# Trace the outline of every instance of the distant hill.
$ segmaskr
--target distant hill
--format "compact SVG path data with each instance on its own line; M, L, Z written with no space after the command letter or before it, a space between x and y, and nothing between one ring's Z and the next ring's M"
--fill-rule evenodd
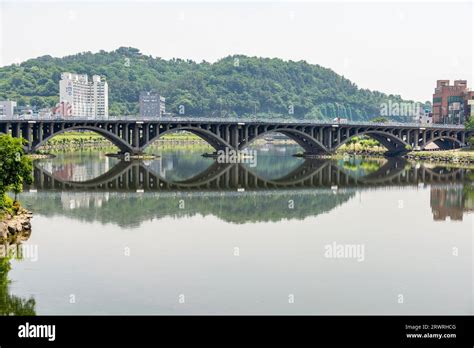
M359 88L352 82L329 69L302 61L298 62L238 55L226 57L213 64L180 59L166 60L141 54L138 49L122 47L112 52L82 53L62 58L44 56L21 63L0 68L0 99L17 100L19 105L29 105L38 107L53 106L59 101L58 83L61 72L67 71L75 73L96 74L105 76L109 85L109 114L114 115L138 114L138 100L140 91L155 89L166 98L167 112L178 113L180 104L184 106L185 115L194 116L231 117L243 117L254 115L259 118L280 115L290 117L320 120L333 118L337 116L354 120L366 120L379 116L380 104L389 100L402 101L400 97Z

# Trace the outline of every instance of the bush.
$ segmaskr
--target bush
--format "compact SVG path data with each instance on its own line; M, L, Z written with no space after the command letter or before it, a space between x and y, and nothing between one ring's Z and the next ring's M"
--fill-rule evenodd
M16 214L17 214L21 207L20 203L18 201L14 201L13 204L12 209L15 215Z
M0 137L0 207L4 212L15 213L18 207L14 205L10 198L5 193L11 191L15 193L15 196L22 191L24 181L27 183L32 183L32 160L24 154L23 143L23 139L14 138L9 135L2 134Z
M0 196L0 216L2 216L2 217L7 213L11 215L14 215L15 211L14 210L14 204L13 199L11 199L8 195L4 194Z

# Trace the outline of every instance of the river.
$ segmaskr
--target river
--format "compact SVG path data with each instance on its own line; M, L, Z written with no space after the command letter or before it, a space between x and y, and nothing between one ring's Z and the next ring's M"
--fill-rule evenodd
M31 236L14 247L23 257L12 260L7 285L2 285L8 296L0 305L0 312L23 304L36 314L473 314L473 213L474 208L473 171L434 164L412 164L402 160L343 158L336 160L306 160L290 156L298 150L292 146L267 145L260 148L252 163L216 164L213 159L200 156L202 152L188 148L163 150L159 159L125 163L97 151L62 153L55 158L35 160L35 181L20 194L21 203L34 213Z

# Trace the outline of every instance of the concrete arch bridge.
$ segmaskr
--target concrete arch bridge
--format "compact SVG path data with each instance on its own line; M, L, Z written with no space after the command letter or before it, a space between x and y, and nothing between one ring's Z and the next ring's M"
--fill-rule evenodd
M334 152L341 146L355 137L364 135L375 139L385 146L389 155L401 155L411 149L423 149L433 142L441 149L459 148L467 145L467 140L472 133L457 125L421 125L417 123L382 123L360 122L342 123L277 120L258 121L254 120L237 120L231 121L219 119L191 118L168 118L145 120L123 118L91 120L72 119L24 119L0 120L0 133L10 133L15 137L21 137L27 140L26 151L33 152L54 136L68 131L81 130L93 131L103 136L119 148L121 153L140 154L153 142L168 133L182 131L190 132L200 137L217 151L226 149L241 150L245 148L257 139L264 137L270 133L280 133L292 139L302 147L306 155L314 155Z

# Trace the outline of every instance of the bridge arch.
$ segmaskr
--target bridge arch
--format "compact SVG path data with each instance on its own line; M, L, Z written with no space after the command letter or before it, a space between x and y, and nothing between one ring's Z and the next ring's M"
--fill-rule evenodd
M52 134L45 137L38 143L33 146L31 150L35 151L41 146L45 144L49 140L57 135L71 131L78 130L88 130L96 133L103 136L105 138L120 149L123 152L133 152L133 149L127 142L116 135L104 129L99 127L90 126L86 126L80 125L82 126L76 126L68 127L52 133Z
M373 130L366 130L368 131L363 131L353 135L342 141L335 147L335 151L340 147L356 137L364 136L365 135L375 140L376 140L384 146L390 152L400 151L401 152L406 151L406 147L410 145L409 144L396 135L385 131Z
M212 147L216 150L219 150L227 148L233 148L227 141L208 130L202 128L189 126L180 126L160 133L155 136L148 141L141 149L142 151L155 141L165 135L181 131L186 131L195 135L196 135L202 139Z
M315 153L328 152L327 146L325 146L318 140L306 133L302 131L292 128L277 128L275 129L269 129L265 132L261 133L247 141L242 142L239 146L240 151L241 150L249 146L255 141L264 137L272 133L279 133L284 135L295 142L308 153Z
M429 144L435 143L439 148L441 150L446 149L460 148L464 146L464 144L458 139L454 137L450 136L445 136L441 135L441 136L436 137L427 141L426 143L422 148L422 149L426 148ZM443 142L448 141L445 143ZM458 145L457 147L455 146Z

